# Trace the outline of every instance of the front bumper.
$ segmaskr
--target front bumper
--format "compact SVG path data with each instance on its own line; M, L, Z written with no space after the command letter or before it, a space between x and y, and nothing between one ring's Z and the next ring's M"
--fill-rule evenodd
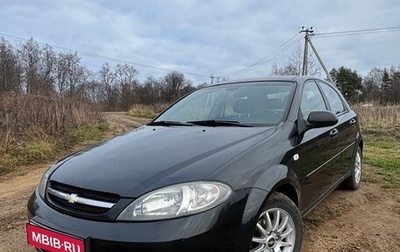
M172 251L176 252L183 251L249 251L249 245L254 229L254 225L258 216L258 211L267 192L256 189L235 191L228 201L213 209L199 214L175 219L141 222L104 222L77 218L59 212L48 206L35 191L28 202L28 215L29 221L40 226L63 233L86 239L86 252L135 251L156 251L161 252Z

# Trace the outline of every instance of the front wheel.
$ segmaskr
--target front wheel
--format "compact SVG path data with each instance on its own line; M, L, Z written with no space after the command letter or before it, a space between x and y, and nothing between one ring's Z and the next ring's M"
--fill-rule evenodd
M281 193L274 192L267 201L257 221L250 249L250 252L259 252L263 251L274 252L297 252L301 250L302 234L302 219L299 211L295 204L288 197Z
M362 174L362 152L360 147L358 147L356 152L355 155L352 167L352 172L350 176L345 180L343 182L344 187L351 190L357 190L360 186Z

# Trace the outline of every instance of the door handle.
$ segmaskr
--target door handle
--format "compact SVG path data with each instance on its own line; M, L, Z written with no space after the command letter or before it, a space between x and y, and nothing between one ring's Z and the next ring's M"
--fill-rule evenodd
M331 130L329 134L329 136L333 137L337 135L339 131L335 128Z
M356 119L355 120L354 118L350 120L349 123L351 125L355 124L357 122Z

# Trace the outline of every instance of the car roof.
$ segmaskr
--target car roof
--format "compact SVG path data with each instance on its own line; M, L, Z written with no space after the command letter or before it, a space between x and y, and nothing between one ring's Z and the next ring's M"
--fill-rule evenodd
M302 83L310 79L320 80L322 81L324 80L315 77L309 76L271 76L273 77L254 78L231 80L223 82L210 85L209 86L225 85L229 84L242 83L246 83L263 82L280 81L293 82Z

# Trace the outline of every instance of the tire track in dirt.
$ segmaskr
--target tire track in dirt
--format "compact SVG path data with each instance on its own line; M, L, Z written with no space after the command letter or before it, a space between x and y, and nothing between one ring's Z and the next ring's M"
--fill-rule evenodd
M104 115L105 119L108 121L113 133L116 134L122 133L131 130L131 129L139 127L150 120L151 119L132 117L126 114L126 112L105 112Z

